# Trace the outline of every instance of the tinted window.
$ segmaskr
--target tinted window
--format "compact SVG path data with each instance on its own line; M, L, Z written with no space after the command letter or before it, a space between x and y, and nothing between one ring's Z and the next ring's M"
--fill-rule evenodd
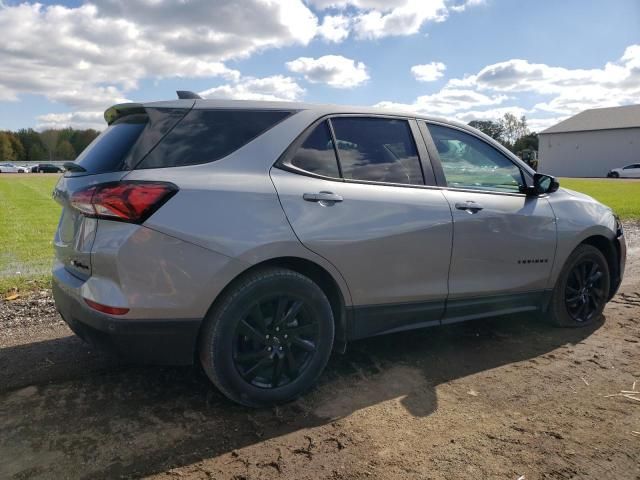
M101 173L120 170L125 156L139 137L145 126L147 118L146 115L133 115L132 118L125 118L111 125L90 144L78 157L74 162L85 168L88 173Z
M339 159L344 178L362 180L407 184L423 184L422 172L416 148L408 122L404 120L377 118L347 117L339 117L331 119L339 153Z
M448 185L452 187L471 188L497 191L518 192L523 181L520 169L505 156L488 144L474 136L455 129L437 125L427 125L436 146Z
M626 166L622 169L635 169L640 168L640 164L634 164Z
M292 159L291 164L296 167L315 174L333 177L340 177L337 161L335 154L334 145L326 120L316 127L299 148Z
M288 111L218 110L192 110L179 122L142 161L136 168L140 169L184 166L215 161L228 155L260 135L292 113Z

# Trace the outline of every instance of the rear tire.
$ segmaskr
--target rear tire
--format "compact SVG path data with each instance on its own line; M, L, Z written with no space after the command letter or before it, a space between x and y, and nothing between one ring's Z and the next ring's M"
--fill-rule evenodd
M310 279L296 272L280 268L267 268L252 272L236 280L218 300L207 316L200 337L199 354L201 363L208 377L222 393L230 399L245 406L259 407L282 403L295 399L314 385L327 364L332 350L334 335L334 322L331 306L324 292Z
M562 327L583 327L591 324L598 320L601 316L609 296L610 286L610 275L607 261L601 251L590 245L582 244L577 247L568 258L558 279L552 294L549 309L551 320L555 325Z

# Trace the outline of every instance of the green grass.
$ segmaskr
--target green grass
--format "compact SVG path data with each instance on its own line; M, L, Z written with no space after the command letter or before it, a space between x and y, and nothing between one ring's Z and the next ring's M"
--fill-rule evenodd
M569 189L584 193L594 198L604 204L610 207L624 220L640 220L640 180L610 179L588 179L560 178L560 185Z
M52 243L60 212L60 208L50 195L59 177L50 175L9 175L0 175L0 293L15 289L29 289L38 288L48 282L48 274L54 254Z

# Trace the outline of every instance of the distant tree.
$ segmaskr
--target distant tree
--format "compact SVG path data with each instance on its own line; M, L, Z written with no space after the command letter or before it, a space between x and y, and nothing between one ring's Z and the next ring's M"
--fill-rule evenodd
M19 137L16 133L12 132L8 132L9 138L13 149L15 154L15 162L23 162L27 160L27 156L26 151Z
M40 133L40 138L48 154L49 161L54 160L60 134L59 130L50 129L44 131Z
M539 142L537 133L533 132L526 135L522 136L516 140L513 148L514 152L519 152L525 150L531 150L538 151L538 146Z
M93 129L89 129L85 130L79 130L75 131L73 136L70 141L75 151L78 155L99 135L99 132Z
M15 155L9 135L5 132L0 132L0 161L5 162L11 162L15 161Z
M31 158L30 152L33 151L33 145L39 145L41 150L43 149L39 135L39 133L32 129L20 129L16 134L20 140L24 148L25 152L25 160L30 161L41 161L44 157L35 159Z
M38 143L32 143L29 148L27 154L29 161L36 162L40 162L46 159L47 153L39 141Z
M525 115L519 118L510 113L506 113L499 122L503 129L502 136L502 143L513 152L516 141L520 138L529 134Z
M76 157L76 153L70 141L66 139L62 139L58 144L56 150L56 158L59 160L74 160Z
M479 130L490 137L498 141L501 141L504 130L502 125L500 122L496 122L489 120L472 120L468 125Z

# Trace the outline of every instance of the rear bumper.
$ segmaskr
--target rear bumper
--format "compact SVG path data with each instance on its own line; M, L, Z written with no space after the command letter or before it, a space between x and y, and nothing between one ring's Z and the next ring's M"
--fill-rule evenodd
M172 365L188 365L194 362L197 338L202 319L121 319L95 311L88 307L78 293L83 281L75 277L62 268L54 269L52 285L53 293L56 306L63 319L76 334L84 340L96 346L116 353L126 359L138 363Z

